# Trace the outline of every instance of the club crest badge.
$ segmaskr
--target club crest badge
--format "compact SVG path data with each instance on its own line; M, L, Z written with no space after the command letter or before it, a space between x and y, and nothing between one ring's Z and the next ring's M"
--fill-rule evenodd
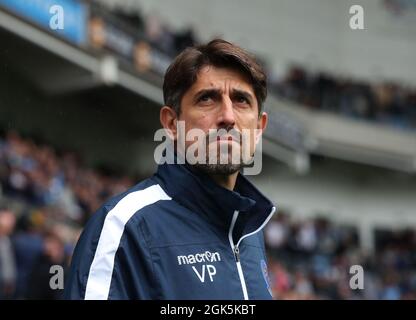
M267 265L265 261L265 260L262 259L260 262L261 268L263 275L264 279L266 283L267 288L271 296L273 296L271 288L271 282L268 273Z

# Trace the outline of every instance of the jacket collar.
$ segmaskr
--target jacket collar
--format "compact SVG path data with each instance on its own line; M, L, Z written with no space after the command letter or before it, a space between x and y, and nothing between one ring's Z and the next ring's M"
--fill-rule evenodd
M209 177L199 171L191 170L189 166L185 164L163 164L158 167L156 176L161 183L165 190L171 198L192 211L203 215L212 223L221 228L228 230L230 227L233 215L236 210L247 216L242 227L242 235L251 233L263 227L274 210L273 204L239 172L235 187L233 191L227 189L220 186Z

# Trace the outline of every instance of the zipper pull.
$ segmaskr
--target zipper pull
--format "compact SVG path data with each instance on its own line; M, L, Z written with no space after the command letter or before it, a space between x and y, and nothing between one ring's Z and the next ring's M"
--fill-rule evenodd
M236 261L237 262L241 261L240 260L240 256L239 249L236 245L234 248L234 254Z

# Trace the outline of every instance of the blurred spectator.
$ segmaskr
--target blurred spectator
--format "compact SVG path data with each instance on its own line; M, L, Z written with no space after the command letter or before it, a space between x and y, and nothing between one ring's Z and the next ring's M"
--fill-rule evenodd
M146 17L145 29L145 33L146 37L150 44L160 49L165 53L172 57L177 54L177 50L175 46L175 35L162 21L157 15L153 14Z
M12 298L14 293L16 282L16 266L14 254L10 237L14 229L16 221L15 214L10 210L6 208L0 208L0 299L5 299Z
M177 32L175 36L175 45L176 53L178 53L182 51L188 47L194 46L196 43L195 37L193 31L193 29L189 27L180 32Z
M17 299L21 299L25 298L27 290L27 285L29 281L29 276L33 268L35 263L41 255L43 248L43 238L39 226L36 225L36 213L32 214L25 214L18 220L17 231L13 238L13 242L15 251L17 270L17 276L15 298Z
M67 266L63 240L56 231L50 230L44 236L44 244L42 253L34 265L28 280L28 286L26 298L29 299L40 299L55 300L62 299L63 295L63 289L55 289L51 288L50 283L52 275L51 268L53 266L61 266L63 269L63 276L65 273L65 267Z
M285 222L286 217L284 213L278 212L268 224L265 233L266 243L271 250L276 250L286 244L289 231L286 223Z
M298 293L301 299L309 299L312 297L313 293L313 289L311 281L308 279L304 273L300 271L296 271L294 277L294 291Z

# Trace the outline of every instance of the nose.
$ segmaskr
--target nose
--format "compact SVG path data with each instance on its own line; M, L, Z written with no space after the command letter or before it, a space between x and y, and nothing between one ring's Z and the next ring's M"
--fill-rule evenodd
M233 104L230 98L229 97L225 97L222 102L221 108L219 113L218 122L218 127L221 128L233 128L235 124L235 118Z

